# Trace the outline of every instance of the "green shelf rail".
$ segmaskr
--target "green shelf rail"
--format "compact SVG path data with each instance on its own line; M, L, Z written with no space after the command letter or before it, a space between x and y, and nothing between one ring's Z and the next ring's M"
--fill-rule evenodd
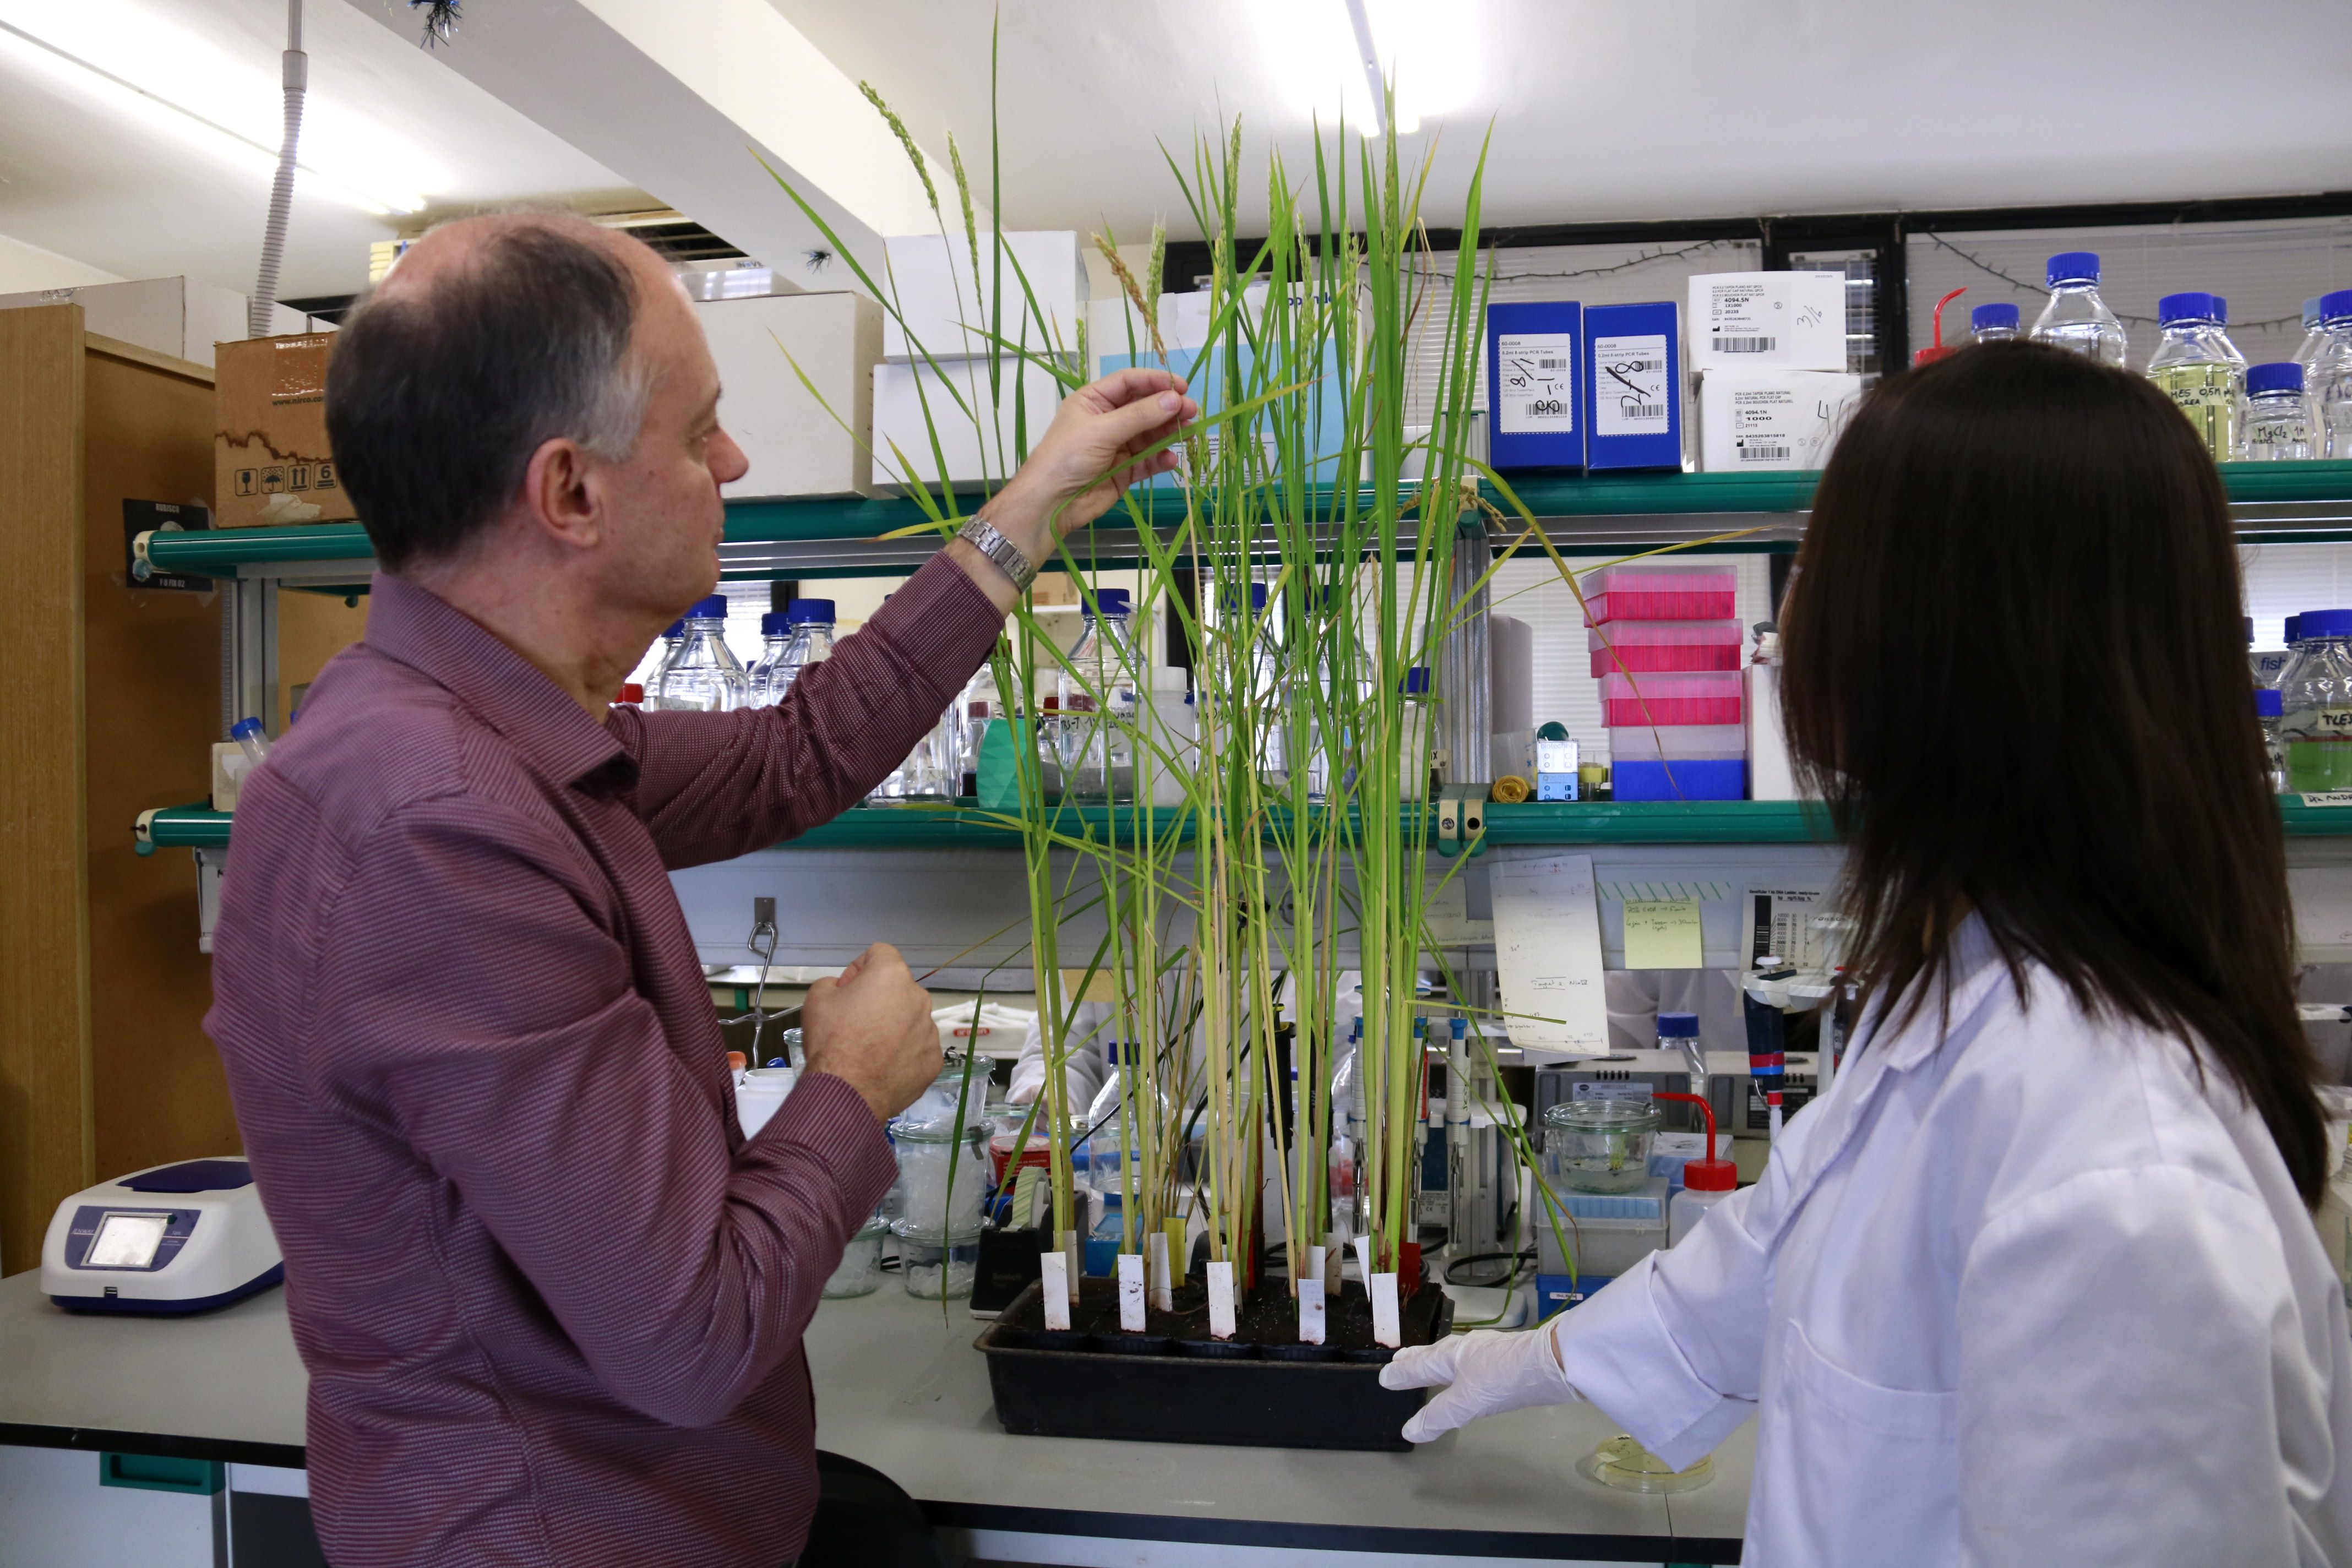
M1822 806L1802 802L1717 801L1487 804L1484 809L1486 845L1517 847L1641 844L1719 845L1833 842L1836 837ZM968 807L856 807L780 847L814 849L1005 847L1019 844L1019 835L996 814ZM232 816L197 805L144 812L134 826L140 854L160 847L218 848L229 843ZM2306 805L2293 795L2280 797L2284 829L2291 837L2352 837L2352 807ZM1062 807L1061 818L1074 837L1087 825L1099 837L1114 832L1110 807ZM1158 833L1189 833L1187 812L1171 808L1153 809Z

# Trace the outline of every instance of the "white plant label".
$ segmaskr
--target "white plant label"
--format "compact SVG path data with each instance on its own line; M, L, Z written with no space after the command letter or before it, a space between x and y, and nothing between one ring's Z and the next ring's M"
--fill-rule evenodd
M1041 1255L1041 1279L1043 1286L1045 1327L1050 1330L1068 1330L1071 1326L1070 1305L1070 1279L1067 1257L1058 1250Z
M1398 1293L1398 1276L1391 1272L1373 1275L1370 1280L1370 1292L1372 1307L1374 1338L1379 1344L1393 1348L1401 1346L1401 1319Z
M1492 394L1498 411L1496 427L1501 434L1568 433L1574 429L1573 362L1577 347L1575 333L1499 334L1496 343L1496 365L1500 384Z
M1667 432L1675 391L1668 379L1667 339L1662 334L1640 334L1593 339L1593 437L1656 435Z
M1116 1262L1121 1330L1129 1332L1142 1332L1146 1325L1145 1261L1141 1254L1123 1253L1118 1256Z
M1211 1331L1213 1339L1231 1339L1235 1331L1235 1310L1233 1263L1212 1261L1205 1266Z
M2308 792L2299 795L2300 801L2306 807L2315 808L2352 806L2352 791L2332 791L2328 792Z
M1066 1273L1071 1293L1075 1297L1082 1289L1081 1282L1084 1273L1078 1230L1072 1229L1057 1232L1058 1249L1065 1258Z
M1148 1268L1151 1306L1162 1311L1172 1311L1172 1285L1170 1264L1169 1238L1165 1231L1158 1231L1146 1237Z
M1368 1289L1370 1281L1373 1276L1370 1255L1371 1239L1369 1235L1353 1237L1351 1244L1355 1253L1359 1278L1365 1282Z
M1326 1254L1324 1248L1310 1245L1302 1252L1301 1260L1305 1276L1293 1294L1306 1294L1305 1285L1320 1285L1323 1279L1326 1266Z
M1336 1236L1321 1249L1324 1258L1321 1276L1327 1298L1336 1299L1340 1295L1343 1271L1341 1261L1345 1242Z
M1320 1344L1326 1342L1327 1300L1322 1291L1316 1289L1304 1289L1297 1297L1298 1326L1298 1339L1303 1343Z

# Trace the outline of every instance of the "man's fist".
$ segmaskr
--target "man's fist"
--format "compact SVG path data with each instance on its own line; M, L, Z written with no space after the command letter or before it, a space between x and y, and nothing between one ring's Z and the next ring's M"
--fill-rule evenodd
M878 1120L887 1121L902 1110L936 1079L943 1063L928 992L916 983L898 951L877 942L836 979L820 979L811 986L803 1009L803 1039L806 1068L840 1078L858 1091Z

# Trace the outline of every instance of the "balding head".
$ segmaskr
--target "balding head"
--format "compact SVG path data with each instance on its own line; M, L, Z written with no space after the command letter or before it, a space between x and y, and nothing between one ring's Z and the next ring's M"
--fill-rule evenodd
M416 243L343 323L330 366L326 409L331 448L381 563L390 571L457 557L518 498L532 454L548 439L567 438L614 462L628 458L645 418L654 372L635 348L635 329L650 290L676 288L660 258L645 245L569 214L521 213L469 217L439 226Z

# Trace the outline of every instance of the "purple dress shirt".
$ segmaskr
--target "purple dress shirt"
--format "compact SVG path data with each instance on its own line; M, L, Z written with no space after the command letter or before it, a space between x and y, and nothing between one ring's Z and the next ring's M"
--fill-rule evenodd
M955 563L934 559L776 708L722 714L589 714L503 642L422 587L378 575L365 637L320 674L293 728L244 787L215 939L211 1033L223 1056L246 1148L285 1258L291 1328L310 1376L307 1440L312 1505L323 1545L337 1568L689 1564L776 1568L801 1551L815 1501L814 1407L801 1337L843 1247L892 1180L890 1146L863 1100L840 1079L809 1074L755 1140L741 1137L708 984L667 871L770 846L835 816L901 762L999 636L1003 616Z

